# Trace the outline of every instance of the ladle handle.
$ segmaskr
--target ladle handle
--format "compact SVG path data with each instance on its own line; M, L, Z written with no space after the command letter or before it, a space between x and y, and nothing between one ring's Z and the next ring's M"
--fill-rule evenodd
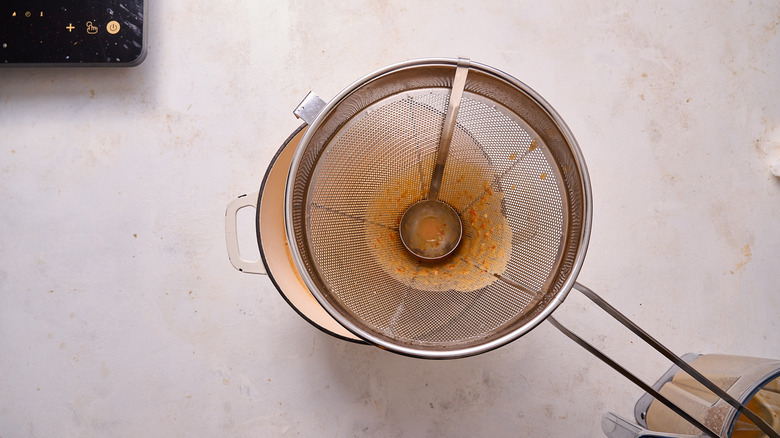
M237 224L237 217L238 211L246 207L252 207L257 208L256 203L259 195L256 191L255 193L241 195L229 203L226 209L225 218L225 232L228 256L231 263L237 270L247 273L262 274L266 274L266 270L261 258L254 260L248 260L242 257L239 250Z
M590 289L576 282L574 288L576 289L643 340L708 389L743 414L769 437L774 438L780 438L780 434L776 431L760 417L747 408L737 400L693 368L689 364L647 333ZM575 334L564 327L552 317L548 317L549 321L564 334L647 392L695 426L711 437L719 437L716 433L707 428L682 410L655 390Z
M447 110L442 130L440 142L438 146L436 161L431 182L428 198L430 200L437 200L450 147L454 131L462 97L470 64L470 60L463 58L459 58L448 102Z

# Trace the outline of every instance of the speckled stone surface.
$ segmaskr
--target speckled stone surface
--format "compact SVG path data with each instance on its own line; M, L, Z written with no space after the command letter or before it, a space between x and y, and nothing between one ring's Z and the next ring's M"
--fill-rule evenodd
M274 436L373 437L599 437L601 415L610 410L630 419L641 391L545 323L495 352L453 361L423 361L332 338L308 324L284 301L268 278L235 271L227 259L224 233L225 205L240 194L256 191L275 151L300 124L291 112L310 89L327 100L363 75L395 62L424 57L466 57L499 68L531 86L556 108L578 139L589 169L594 198L592 236L580 279L677 353L708 352L780 358L780 179L771 173L780 155L780 6L775 2L500 2L230 2L161 1L148 5L148 56L140 66L126 69L0 69L0 437ZM651 383L668 368L668 362L574 292L555 313L556 318ZM252 253L253 225L251 213L239 220L248 258Z

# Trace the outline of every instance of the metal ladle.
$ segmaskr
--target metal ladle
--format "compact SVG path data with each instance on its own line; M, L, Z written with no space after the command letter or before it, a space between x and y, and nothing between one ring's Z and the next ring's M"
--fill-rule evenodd
M462 233L462 224L458 213L448 204L438 199L445 167L456 123L458 113L470 64L469 60L461 58L458 62L449 99L430 187L428 198L417 202L408 208L404 213L401 219L399 229L401 240L406 248L416 256L426 260L437 260L445 257L453 252L461 241Z

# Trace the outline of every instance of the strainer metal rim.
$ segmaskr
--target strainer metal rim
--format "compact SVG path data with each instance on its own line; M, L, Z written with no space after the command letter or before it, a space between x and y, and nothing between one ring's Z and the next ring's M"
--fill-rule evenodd
M590 180L584 158L575 137L557 111L540 95L524 83L503 71L487 65L471 61L470 68L483 71L504 81L519 89L537 103L553 121L570 146L573 157L578 169L583 196L583 212L581 232L576 254L571 270L561 288L546 306L536 316L505 335L484 343L464 348L452 350L435 350L411 348L386 341L366 332L346 318L329 303L310 276L299 251L297 245L289 245L292 258L304 282L320 305L337 321L352 333L368 342L399 354L426 359L448 359L472 356L492 350L515 340L534 328L548 317L564 300L574 285L583 264L589 242L592 219L592 198ZM306 148L312 137L329 113L347 96L370 81L397 70L416 67L440 65L457 67L458 58L421 58L393 64L362 77L344 89L326 104L309 126L296 151L290 166L285 193L285 225L288 241L295 242L296 238L291 222L293 215L293 203L292 188Z

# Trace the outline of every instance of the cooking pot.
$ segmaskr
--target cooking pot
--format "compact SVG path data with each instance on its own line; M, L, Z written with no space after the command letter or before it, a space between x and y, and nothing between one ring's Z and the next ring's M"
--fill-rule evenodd
M284 201L284 191L290 164L294 153L306 129L305 124L295 130L283 143L272 159L263 178L259 191L243 195L230 202L226 211L226 232L229 260L241 272L267 275L286 302L305 320L324 332L343 340L364 344L366 343L336 322L317 302L305 285L292 261L284 227L284 215L281 207ZM256 236L261 258L256 260L248 260L241 256L239 249L236 217L239 210L249 207L255 209Z

